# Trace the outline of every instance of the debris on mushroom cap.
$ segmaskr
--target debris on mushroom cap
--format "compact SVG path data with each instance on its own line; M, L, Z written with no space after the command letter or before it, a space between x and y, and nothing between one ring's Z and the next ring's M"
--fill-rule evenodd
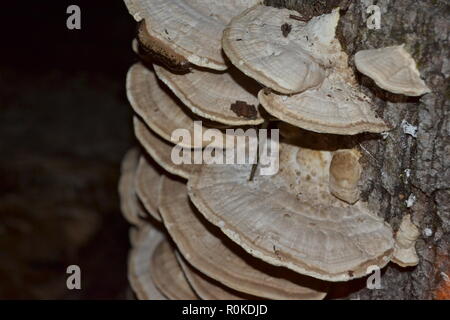
M159 201L161 189L162 180L162 176L155 167L148 162L144 156L140 156L139 163L136 171L135 178L135 187L136 193L141 202L148 213L154 218L158 221L162 221L160 215L158 211Z
M121 174L118 185L118 188L120 200L121 211L124 217L129 223L140 227L144 222L142 218L146 217L147 215L135 192L134 182L136 173L137 165L138 167L139 151L136 149L131 149L126 154L123 159L121 167Z
M393 93L402 94L410 96L419 96L431 91L420 77L420 73L417 69L415 61L408 52L404 49L404 45L394 46L377 49L363 50L356 53L355 58L355 65L360 72L373 79L378 86Z
M308 90L302 93L289 96L278 95L274 93L268 93L261 90L258 95L259 100L264 109L274 116L293 125L304 129L322 133L329 133L345 135L351 135L363 132L374 132L378 133L389 130L389 128L382 119L379 118L372 109L374 105L369 98L363 94L347 81L343 77L340 73L333 73L328 76L318 88Z
M223 30L232 17L237 15L247 8L259 2L261 0L239 0L217 1L193 0L124 0L129 11L137 21L145 20L148 34L150 36L178 55L183 57L191 63L200 66L224 71L227 67L222 55L221 38Z
M151 258L151 267L150 271L153 281L159 290L167 297L172 300L197 300L198 298L190 286L176 258L174 250L167 240L162 240L157 246Z
M359 198L360 192L358 187L358 183L362 170L359 160L360 156L359 152L353 149L346 150L339 150L334 152L332 158L330 165L330 174L329 185L330 191L334 196L351 204L355 203Z
M247 75L267 86L281 93L287 94L298 93L310 88L320 85L326 76L326 68L333 67L341 67L346 65L347 59L334 35L336 26L339 19L339 12L336 8L332 13L312 18L308 23L289 18L297 12L286 9L280 9L259 5L247 10L232 20L225 30L222 41L224 51L234 65ZM290 26L290 32L282 31L287 22Z
M228 125L254 125L262 123L263 119L259 113L249 118L243 117L238 115L231 110L231 105L238 101L242 101L257 108L259 103L256 94L259 88L257 84L252 84L251 79L248 79L236 70L230 69L227 73L211 72L192 68L191 72L184 74L175 74L157 65L153 65L157 75L192 112L202 117Z
M129 69L127 77L127 93L128 99L133 109L154 132L167 141L172 142L171 137L172 133L177 129L184 129L189 130L192 136L194 136L194 119L192 114L188 113L185 106L175 98L167 87L163 84L159 82L155 74L143 65L139 63L134 65ZM192 143L188 143L181 141L178 145L189 148L193 147ZM202 146L211 145L211 142L202 141Z
M369 209L366 203L360 201L352 206L334 197L329 191L329 168L332 156L331 152L306 149L291 145L281 144L280 151L279 170L277 174L270 176L259 174L259 167L252 181L248 183L248 178L252 169L252 165L202 165L197 173L188 180L188 187L190 199L199 210L210 222L219 227L225 234L251 254L269 263L291 269L299 273L330 281L344 281L365 276L368 266L375 265L381 268L389 262L392 254L394 242L390 226Z
M133 119L134 128L134 132L137 139L143 147L154 160L163 168L170 173L187 179L195 170L196 165L192 164L175 164L170 157L174 146L160 138L149 129L142 120L135 116Z
M416 240L419 238L420 232L416 225L411 221L411 216L408 214L403 217L399 229L396 234L395 239L394 254L392 260L395 263L403 267L414 266L418 264L419 258L416 252L415 247Z
M163 234L150 224L146 224L140 228L139 228L133 237L135 240L128 259L128 277L130 284L138 299L143 300L168 300L156 287L150 273L151 268L150 265L151 258L158 244L163 238Z
M179 262L188 281L196 293L201 299L206 300L255 300L259 298L250 296L231 289L226 287L218 282L208 277L188 264L177 251L176 256Z
M185 184L166 177L163 179L162 195L159 209L166 228L180 251L189 263L201 272L210 277L235 290L257 296L274 299L322 299L326 294L326 286L322 281L297 274L289 270L272 266L247 254L244 250L228 239L215 227L211 225L194 210L190 204ZM238 209L244 214L252 214L246 210Z

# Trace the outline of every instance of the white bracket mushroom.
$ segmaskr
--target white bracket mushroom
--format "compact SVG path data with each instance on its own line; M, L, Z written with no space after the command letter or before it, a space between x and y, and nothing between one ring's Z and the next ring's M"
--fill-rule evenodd
M404 49L404 45L388 47L378 49L364 50L357 52L355 56L355 64L358 70L362 73L373 79L378 86L393 93L402 94L410 96L419 96L431 91L420 77L420 73L417 69L415 61L408 52Z
M395 263L403 267L414 266L418 264L419 260L415 248L415 244L420 234L420 232L416 225L415 226L411 220L411 216L409 214L404 216L400 225L399 229L396 234L395 239L394 254L392 260Z
M298 13L292 10L274 8L260 5L247 10L232 20L225 30L222 42L224 51L232 63L243 72L276 92L261 90L258 97L263 107L272 115L293 125L316 132L350 135L362 132L384 132L390 128L373 111L374 106L370 99L359 91L352 71L348 66L348 59L339 42L335 37L335 31L339 18L339 9L334 9L331 13L315 17L306 22L293 19Z
M238 0L216 1L194 0L125 0L129 13L138 21L146 22L144 26L151 48L170 59L175 59L181 61L185 60L195 65L218 70L223 70L227 69L222 53L221 37L223 30L232 17L255 4L261 0Z

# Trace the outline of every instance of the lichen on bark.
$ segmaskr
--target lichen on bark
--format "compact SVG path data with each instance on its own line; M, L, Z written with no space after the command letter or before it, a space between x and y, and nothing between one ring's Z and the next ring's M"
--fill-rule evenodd
M265 0L266 4L295 10L304 15L318 15L330 12L333 7L341 7L341 17L337 30L337 36L349 57L349 65L354 68L354 54L360 50L403 44L416 61L420 74L433 92L420 97L407 97L390 93L378 88L373 81L355 71L362 90L374 100L377 112L392 128L387 137L376 135L360 135L354 139L364 156L361 161L364 169L360 185L363 197L396 231L403 216L409 213L421 232L416 247L420 259L419 266L404 269L391 264L382 271L382 290L367 290L364 279L336 285L332 297L370 299L430 299L448 297L448 280L450 273L450 82L450 63L448 57L450 50L450 2L441 0L427 1L403 0L318 1L294 0ZM369 30L366 24L367 15L366 10L369 5L378 5L381 13L381 29ZM401 125L403 120L417 127L417 138L405 133ZM417 200L408 208L406 201L412 193Z

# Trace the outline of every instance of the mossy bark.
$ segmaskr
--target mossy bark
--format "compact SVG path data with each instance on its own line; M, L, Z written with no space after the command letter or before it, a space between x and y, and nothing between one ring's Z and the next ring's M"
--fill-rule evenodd
M308 16L330 12L333 7L341 7L341 18L338 26L337 35L349 57L350 66L354 68L354 54L360 50L403 44L416 61L422 77L433 92L414 98L389 93L379 88L368 78L356 72L362 90L374 99L377 107L376 111L392 128L387 137L376 135L360 135L354 140L364 156L362 160L364 171L361 183L363 197L396 231L403 216L409 213L421 232L416 247L420 260L419 266L409 268L400 268L391 263L382 272L382 289L367 290L365 279L335 284L331 298L374 299L424 299L449 298L450 251L450 63L448 58L450 50L450 3L444 0L426 1L404 0L318 1L294 0L266 0L266 4L294 9ZM366 24L366 8L374 3L381 9L381 29L371 31ZM418 128L416 137L406 134L401 126L403 120ZM416 199L412 206L408 207L405 202L410 196Z

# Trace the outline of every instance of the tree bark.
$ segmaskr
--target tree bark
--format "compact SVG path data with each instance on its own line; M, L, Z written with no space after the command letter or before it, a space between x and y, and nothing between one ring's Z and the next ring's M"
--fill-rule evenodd
M421 261L417 267L401 268L391 263L382 271L382 289L367 289L365 279L336 284L331 294L331 298L372 299L450 299L450 120L450 63L448 57L450 50L450 2L443 0L426 1L408 0L315 1L299 0L266 0L266 4L293 9L309 16L327 13L334 7L341 7L341 17L337 30L337 36L348 55L350 67L354 68L354 54L360 50L403 44L416 61L420 74L433 92L419 97L408 97L390 93L377 87L372 80L355 71L364 93L372 97L377 107L376 111L392 128L387 137L364 134L353 138L363 155L362 161L364 172L361 179L362 199L368 202L396 231L403 216L410 213L413 221L422 232L415 246ZM374 3L381 9L381 29L371 31L366 24L366 8ZM406 134L401 126L403 120L417 127L417 137ZM405 200L416 198L412 206L408 207Z

